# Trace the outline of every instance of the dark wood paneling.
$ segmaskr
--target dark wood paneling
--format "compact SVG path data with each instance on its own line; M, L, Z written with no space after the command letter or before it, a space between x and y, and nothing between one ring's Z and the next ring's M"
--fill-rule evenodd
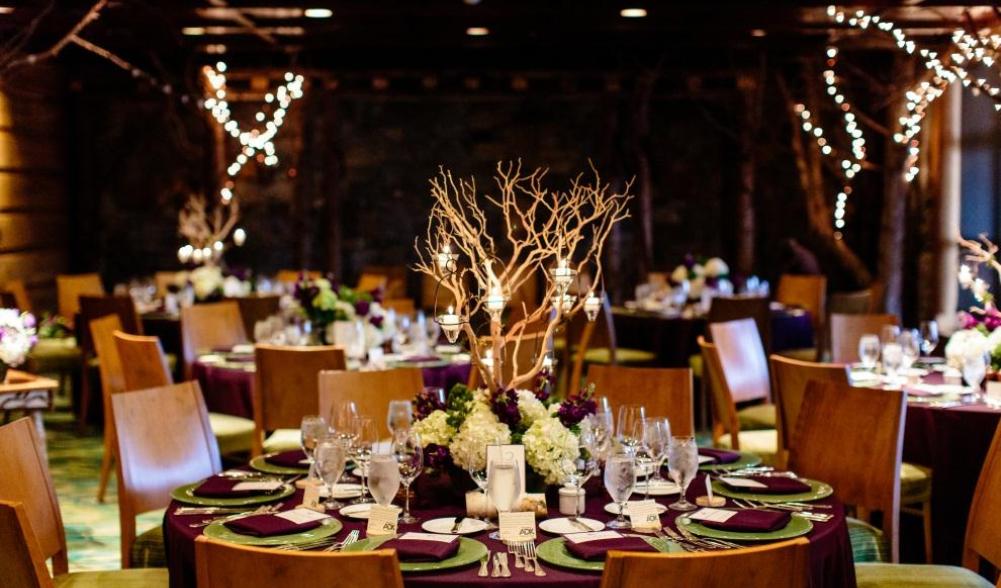
M28 212L26 213L0 213L0 253L4 253L27 250L33 250L57 248L64 249L67 242L68 218L64 212L51 213L43 212Z
M0 169L60 172L63 168L63 146L57 137L33 134L23 134L10 131L0 130Z
M20 171L0 171L0 212L18 211L59 212L65 213L67 209L65 182L65 178L61 175L46 173L27 173Z

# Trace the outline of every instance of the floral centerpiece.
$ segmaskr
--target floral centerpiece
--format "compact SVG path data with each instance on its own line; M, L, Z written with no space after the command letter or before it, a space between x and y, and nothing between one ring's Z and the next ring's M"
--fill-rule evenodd
M73 327L70 321L66 318L60 315L47 312L43 312L42 318L37 327L37 336L41 339L62 339L72 336L73 332Z
M36 319L31 313L21 312L16 309L5 308L0 310L0 381L5 380L9 368L21 365L27 358L28 354L37 342L36 328Z
M196 300L204 302L222 299L225 281L222 269L218 266L214 265L204 265L193 269L185 278L182 273L181 279L191 284L194 294Z
M995 372L1001 371L1001 311L996 307L994 297L986 280L979 276L981 266L987 264L1001 275L1001 264L995 259L999 247L982 236L980 241L960 240L960 244L965 251L967 263L960 267L958 278L961 288L971 292L978 305L971 306L968 310L959 312L959 318L961 329L952 334L945 347L945 355L950 365L961 369L964 358L990 354L991 369Z
M311 322L312 328L320 344L342 343L345 335L338 337L335 332L335 324L339 322L351 327L360 323L366 349L380 345L391 336L391 326L386 319L386 311L381 307L382 291L361 292L342 285L336 285L332 278L320 278L313 280L303 275L295 286L293 297L299 307L301 315Z
M729 280L729 267L723 259L716 257L698 260L691 254L686 254L682 263L677 266L670 275L671 284L678 287L688 283L689 300L695 300L700 299L705 288L709 288L715 291L731 291L732 287Z

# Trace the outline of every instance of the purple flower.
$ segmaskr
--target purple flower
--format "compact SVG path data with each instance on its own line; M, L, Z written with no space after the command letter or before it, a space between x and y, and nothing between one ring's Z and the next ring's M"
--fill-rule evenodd
M512 429L516 427L519 423L521 418L518 406L517 395L514 390L508 390L498 389L491 399L491 408L500 422L507 424Z
M355 311L358 316L368 316L370 309L370 302L363 300L358 299L354 304Z
M973 329L980 323L977 317L971 313L965 312L961 312L960 315L961 324L963 329Z
M689 271L693 268L695 264L695 260L694 256L690 253L689 253L684 256L683 260L683 264Z
M445 405L442 401L435 388L426 388L417 394L415 401L415 415L418 420L422 420L428 417L434 410L445 410Z
M565 401L560 404L557 412L557 416L563 425L568 428L578 424L586 417L596 412L596 402L585 392L568 397Z
M424 453L425 465L430 468L441 470L450 467L453 463L452 457L450 451L447 446L435 444L428 444L424 449Z
M705 285L711 288L717 287L719 281L718 277L709 276L705 278Z
M537 399L544 403L548 400L556 384L556 375L549 369L544 369L536 376L536 383L534 391L533 391Z
M36 325L36 319L33 314L29 313L24 313L23 318L23 323L26 328L34 328Z
M983 321L985 326L989 331L993 331L1001 325L1001 313L992 307L985 314Z
M369 316L369 321L372 325L378 329L381 329L384 321L384 316Z

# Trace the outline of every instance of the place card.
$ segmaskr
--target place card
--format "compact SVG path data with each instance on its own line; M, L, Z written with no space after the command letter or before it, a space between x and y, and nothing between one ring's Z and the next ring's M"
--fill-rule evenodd
M395 535L397 532L400 509L393 506L384 506L373 504L369 511L368 523L366 531L367 536L386 535Z
M283 486L283 482L279 481L244 481L236 484L232 487L232 491L250 491L273 492L277 490Z
M488 445L486 459L488 475L494 462L514 462L518 470L520 478L520 487L523 493L526 486L525 478L526 474L526 468L525 449L523 445Z
M564 535L565 539L576 544L603 540L618 539L623 537L621 534L615 531L609 531L604 531L576 533L572 533Z
M658 506L656 502L652 500L647 500L630 503L628 510L631 526L635 529L658 529L662 528Z
M735 511L712 508L703 508L689 515L689 518L693 520L722 523L727 521L738 513Z
M733 477L723 476L719 479L729 486L733 487L755 489L767 488L767 485L752 479L739 477Z
M325 507L321 504L320 497L321 483L318 481L303 480L304 495L303 500L300 506L303 508L319 512L325 512Z
M430 541L445 543L452 543L459 538L455 535L450 535L430 533L412 532L408 532L401 535L398 539L405 540Z
M292 510L275 513L273 516L284 519L299 525L307 523L331 518L326 514L303 508L297 508Z
M499 534L502 541L511 542L521 542L534 541L536 537L536 533L535 516L533 512L503 512L499 514Z

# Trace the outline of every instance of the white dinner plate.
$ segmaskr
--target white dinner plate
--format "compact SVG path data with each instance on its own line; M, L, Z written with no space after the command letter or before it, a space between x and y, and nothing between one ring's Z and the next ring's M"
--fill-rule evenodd
M605 505L604 510L609 513L615 515L619 515L619 505L613 502ZM629 515L629 505L639 502L643 502L640 500L627 501L624 514L627 518ZM658 513L663 513L667 511L667 507L659 503L656 503Z
M370 510L372 503L363 503L361 504L355 504L346 506L340 509L339 513L344 516L355 519L366 520L368 519Z
M462 520L457 531L453 533L452 530L455 524L456 517L443 517L424 522L421 526L423 530L433 533L444 534L456 534L461 535L478 533L488 528L487 522L478 519L466 518Z
M660 481L653 480L649 491L649 495L654 496L663 496L676 494L680 494L680 487L673 482L665 480ZM637 481L634 488L634 495L646 495L646 481Z
M539 523L539 528L548 533L556 535L561 535L586 532L578 523L587 527L592 531L600 531L605 527L604 523L594 519L578 517L576 523L564 516L559 518L548 519Z

